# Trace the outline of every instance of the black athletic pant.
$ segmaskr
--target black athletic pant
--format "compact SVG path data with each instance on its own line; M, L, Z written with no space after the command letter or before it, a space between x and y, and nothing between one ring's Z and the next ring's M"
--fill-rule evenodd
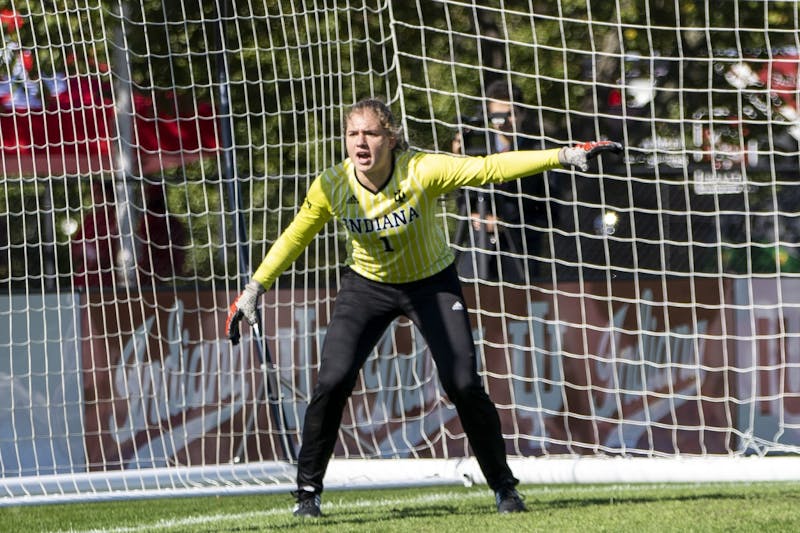
M400 284L389 284L372 281L347 268L343 276L323 345L318 380L305 414L298 464L298 488L321 492L328 463L333 452L345 405L354 387L360 370L374 347L391 322L400 315L406 315L421 331L432 354L444 391L455 406L473 451L490 487L494 490L517 483L507 464L499 417L495 408L484 389L477 371L476 354L467 312L455 267L451 265L441 272L423 280Z

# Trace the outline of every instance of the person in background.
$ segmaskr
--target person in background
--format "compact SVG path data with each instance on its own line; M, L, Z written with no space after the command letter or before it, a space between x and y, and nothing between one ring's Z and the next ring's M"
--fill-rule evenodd
M462 157L451 154L427 153L410 150L387 104L372 97L353 104L346 117L344 130L347 159L323 171L312 183L295 218L274 243L240 295L231 303L224 330L233 343L240 341L240 322L244 317L251 326L258 322L257 300L293 262L329 220L335 219L346 229L348 256L322 347L317 381L305 413L297 469L294 516L320 517L323 481L338 435L344 409L361 368L387 327L401 314L409 318L423 334L435 362L442 387L455 407L473 452L494 494L498 513L526 511L523 499L515 488L518 483L508 465L498 412L484 389L477 368L477 356L464 297L445 230L436 215L439 196L462 187L507 182L555 168L573 165L585 168L588 160L606 152L621 152L619 143L604 141L541 151L512 151L481 157Z
M553 187L546 187L547 176L542 173L520 179L490 185L480 190L463 190L457 201L460 212L464 217L454 240L460 246L470 245L472 249L460 253L457 264L460 274L465 277L521 283L526 281L526 268L530 277L538 276L541 262L532 258L536 256L551 256L545 249L548 243L542 236L541 230L533 229L549 226L546 197ZM463 130L454 137L451 148L453 154L484 155L519 150L533 150L541 143L531 136L539 130L531 115L523 106L524 96L520 88L501 78L489 84L486 90L485 115L482 110L472 122L490 128L488 136L481 131ZM551 205L551 218L557 218L555 207Z
M121 237L117 221L116 206L113 185L109 182L99 180L92 183L92 206L85 215L78 231L72 238L70 244L73 266L75 287L113 287L117 282L116 275L117 257L121 248Z
M162 184L148 184L144 190L144 212L139 221L137 235L140 251L137 266L141 285L156 285L172 279L181 274L185 260L187 248L187 238L186 231L176 216L169 212L166 195L166 186Z

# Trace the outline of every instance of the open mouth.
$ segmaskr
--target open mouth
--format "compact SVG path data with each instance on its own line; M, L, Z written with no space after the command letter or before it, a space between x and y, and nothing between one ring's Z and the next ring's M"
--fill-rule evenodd
M371 162L371 154L367 151L358 151L360 152L356 152L355 156L356 160L358 163L363 165L368 164Z

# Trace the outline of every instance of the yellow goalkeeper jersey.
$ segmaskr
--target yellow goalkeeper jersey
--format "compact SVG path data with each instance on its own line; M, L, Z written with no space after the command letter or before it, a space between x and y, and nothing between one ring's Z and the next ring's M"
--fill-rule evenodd
M347 235L347 264L360 275L379 282L402 283L423 279L439 272L453 262L454 254L449 246L442 221L436 218L437 200L443 194L464 186L476 186L513 180L559 167L558 149L533 151L516 151L477 157L424 153L410 150L396 153L391 177L378 192L369 191L357 179L353 165L349 159L322 172L312 183L297 215L272 246L253 276L267 290L277 278L293 262L329 220L335 217Z

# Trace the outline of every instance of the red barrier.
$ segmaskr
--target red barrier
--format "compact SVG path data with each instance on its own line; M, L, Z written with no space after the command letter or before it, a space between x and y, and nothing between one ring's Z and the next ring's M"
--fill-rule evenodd
M477 337L482 341L482 370L492 399L498 404L510 454L523 455L606 452L628 454L726 453L732 446L735 407L731 404L734 362L723 325L733 321L722 302L731 302L730 284L709 280L614 282L611 295L604 283L562 284L557 295L543 290L481 287L479 296L467 286L466 295L471 310L480 295L481 314L471 313ZM87 453L92 469L171 464L198 464L280 458L279 428L285 428L296 445L304 407L314 383L317 354L333 295L311 291L271 291L265 296L264 329L283 384L279 403L286 420L272 421L265 408L258 359L249 339L235 349L221 335L229 296L223 293L163 291L126 301L125 296L93 291L84 296L82 345ZM402 318L382 341L365 366L345 415L337 455L460 457L469 451L453 408L440 391L433 363L417 330Z

